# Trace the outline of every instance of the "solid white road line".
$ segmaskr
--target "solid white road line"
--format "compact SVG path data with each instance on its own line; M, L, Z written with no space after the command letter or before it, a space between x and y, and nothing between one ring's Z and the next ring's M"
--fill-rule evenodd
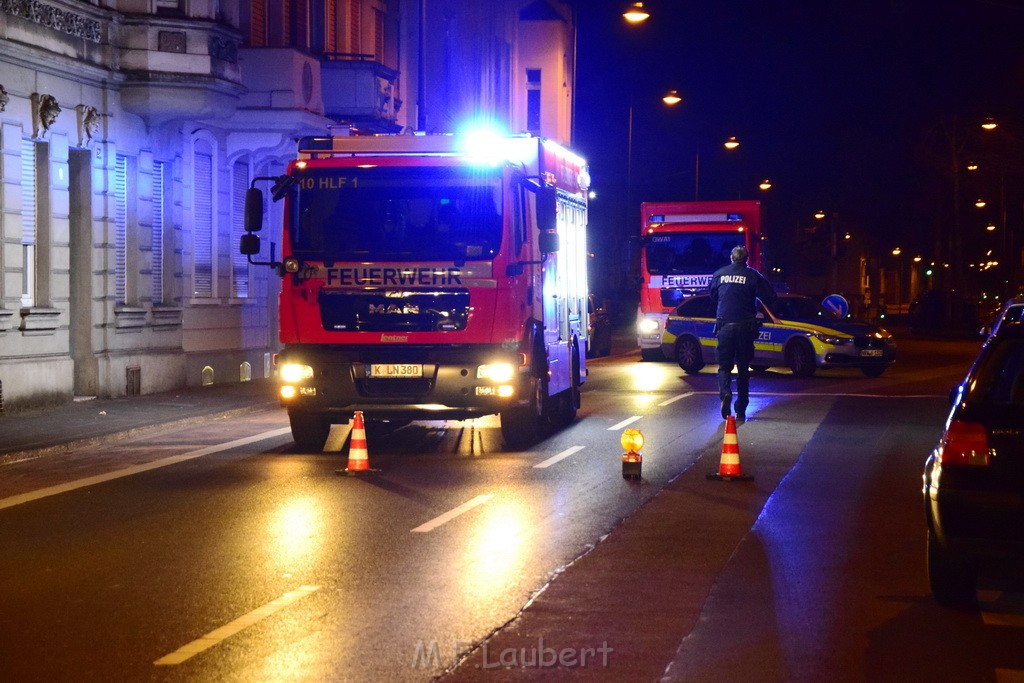
M583 446L573 446L556 455L533 466L535 468L546 468L570 456L583 449Z
M175 464L207 455L290 433L290 428L286 427L260 433L255 435L165 458L106 473L5 498L0 500L0 509L14 506L120 478Z
M175 651L155 661L154 665L158 666L177 665L235 635L246 628L275 613L304 597L319 590L320 586L304 585L293 591L288 592L269 603L187 644Z
M670 398L658 404L659 407L664 407L684 398L694 395L694 392L685 392L687 393L680 394Z
M493 496L492 493L478 496L458 507L415 528L410 532L424 533L429 532L470 510L490 500Z
M618 430L642 418L642 416L635 415L619 423L608 428L608 431Z

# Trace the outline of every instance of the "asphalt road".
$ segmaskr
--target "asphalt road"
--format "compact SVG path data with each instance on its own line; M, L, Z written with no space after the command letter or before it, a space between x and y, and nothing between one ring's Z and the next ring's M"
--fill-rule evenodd
M903 343L900 363L879 380L846 370L801 380L779 371L755 378L749 423L739 426L741 460L754 483L709 482L704 475L717 467L723 435L711 370L691 378L669 363L639 363L634 353L593 361L579 422L524 452L503 452L495 418L463 423L416 423L390 434L369 430L372 477L339 476L346 455L299 453L290 441L282 411L269 410L189 429L6 466L0 472L0 668L7 680L396 680L534 678L540 673L610 680L1012 680L1023 671L1024 606L1019 594L985 593L986 610L971 614L946 612L929 600L925 571L919 468L942 428L948 390L962 374L975 345L952 342ZM626 426L639 427L647 437L642 481L621 478L619 435Z

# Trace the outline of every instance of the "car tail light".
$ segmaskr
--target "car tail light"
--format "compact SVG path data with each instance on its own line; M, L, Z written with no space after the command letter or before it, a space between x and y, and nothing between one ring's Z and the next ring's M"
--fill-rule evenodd
M953 420L943 437L941 447L941 464L946 465L988 466L990 462L990 453L987 432L983 424L957 420Z

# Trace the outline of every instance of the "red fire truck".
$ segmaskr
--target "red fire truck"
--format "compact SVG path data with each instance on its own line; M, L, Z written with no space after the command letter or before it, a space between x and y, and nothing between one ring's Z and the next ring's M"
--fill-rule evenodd
M637 326L638 342L643 360L658 360L663 358L660 350L662 335L668 315L685 297L706 290L715 271L728 263L731 250L738 245L744 245L749 251L749 266L762 270L761 227L761 202L750 200L730 201L666 202L646 202L641 204L641 287Z
M281 402L288 410L293 437L302 448L321 449L332 422L346 422L357 410L369 421L403 423L412 420L463 419L498 413L505 444L515 449L529 444L548 427L574 421L586 372L587 318L587 165L582 158L550 141L534 137L429 135L350 136L301 139L297 157L280 178L256 178L246 198L246 231L239 246L253 264L274 266L283 277L280 299L280 338L284 348L276 360ZM285 201L281 260L256 261L264 201L256 181L273 181L272 195Z

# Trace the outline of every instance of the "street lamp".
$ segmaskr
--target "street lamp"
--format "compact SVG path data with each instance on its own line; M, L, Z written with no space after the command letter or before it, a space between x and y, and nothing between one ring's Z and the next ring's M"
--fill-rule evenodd
M633 91L631 87L628 115L627 136L627 186L626 191L627 205L627 212L632 210L632 169L633 147L633 120L634 116ZM621 15L628 23L635 26L641 24L649 18L650 14L645 10L642 2L629 3Z
M695 178L695 186L694 201L699 200L699 180L700 176L699 153L699 147L695 154L695 170L694 174ZM733 150L739 147L739 142L735 136L728 137L723 144L726 150Z
M662 101L666 104L671 106L680 103L682 99L677 90L670 90L662 97Z
M771 190L772 184L769 179L765 179L759 184L759 188L763 191Z
M638 24L648 19L650 15L644 8L643 2L634 2L628 4L622 15L629 23Z
M980 125L984 130L988 130L990 131L995 129L998 127L998 123L993 117L989 117Z

